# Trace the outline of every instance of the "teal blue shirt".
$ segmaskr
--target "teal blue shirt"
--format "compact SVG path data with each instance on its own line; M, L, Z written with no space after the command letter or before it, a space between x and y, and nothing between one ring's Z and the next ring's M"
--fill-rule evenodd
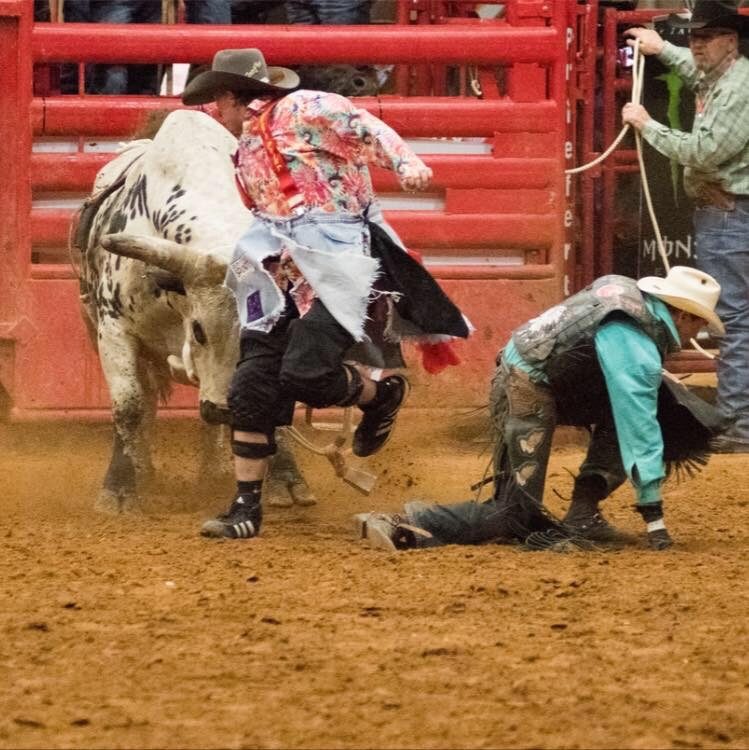
M662 358L654 341L632 320L617 318L601 325L595 335L594 344L610 398L623 466L637 493L637 504L658 503L661 499L661 484L665 476L662 433L657 418L657 403L662 374ZM533 381L549 383L544 371L527 363L518 353L511 339L503 353L503 361L528 373ZM644 294L647 309L665 324L675 342L679 342L679 336L666 305L656 298Z

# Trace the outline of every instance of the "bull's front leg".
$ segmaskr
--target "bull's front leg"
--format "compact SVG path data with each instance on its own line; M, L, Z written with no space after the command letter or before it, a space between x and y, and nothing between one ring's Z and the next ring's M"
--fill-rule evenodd
M281 428L276 431L277 453L271 458L266 486L267 505L278 507L289 507L295 504L302 506L312 506L318 501L306 482L297 463L291 448L291 440L286 430Z
M155 408L155 394L142 379L142 374L138 366L137 343L119 331L104 333L99 340L100 359L111 397L114 435L112 457L94 508L101 512L118 513L136 510L138 503L138 480L147 476L150 466L150 453L145 434L150 416Z

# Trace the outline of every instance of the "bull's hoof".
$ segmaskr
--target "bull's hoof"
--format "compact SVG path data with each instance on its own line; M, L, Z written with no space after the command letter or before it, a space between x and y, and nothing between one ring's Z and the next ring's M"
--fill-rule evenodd
M294 502L296 504L303 507L314 506L317 502L317 498L306 483L305 481L298 482L289 484L288 491Z
M125 513L137 513L141 512L138 496L126 495L104 488L99 493L94 503L94 510L99 513L110 515L119 515Z
M293 505L294 500L290 492L289 485L286 481L272 478L265 480L264 486L265 494L264 504L271 507L288 508Z
M295 504L304 507L315 505L318 500L304 481L293 481L275 478L271 478L265 482L265 505L272 507L287 508L291 507Z

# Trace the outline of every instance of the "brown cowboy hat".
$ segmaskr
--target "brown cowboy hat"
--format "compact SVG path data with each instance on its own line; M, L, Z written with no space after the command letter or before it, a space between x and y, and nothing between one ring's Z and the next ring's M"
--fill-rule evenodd
M214 100L216 94L225 91L260 95L265 94L290 92L299 86L299 77L295 72L287 68L267 66L262 53L257 48L221 50L215 54L210 70L201 73L188 83L182 95L182 102L187 105L205 104Z
M675 28L694 30L717 28L735 31L741 36L749 36L749 17L739 14L736 0L697 0L690 17L674 14L669 15L668 24Z

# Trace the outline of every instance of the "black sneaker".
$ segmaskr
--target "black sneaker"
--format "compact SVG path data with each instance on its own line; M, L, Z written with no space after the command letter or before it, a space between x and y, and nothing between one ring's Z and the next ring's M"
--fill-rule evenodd
M354 433L352 451L357 457L368 457L382 448L391 436L397 414L408 394L409 386L407 379L400 375L391 375L382 382L386 385L385 396L360 407L363 413L362 418Z
M200 532L202 536L217 538L245 539L258 536L262 520L262 507L258 502L250 505L246 504L244 499L240 496L233 501L228 512L219 515L214 519L207 520L203 525Z
M585 516L581 514L567 515L563 520L563 525L572 535L589 541L608 542L626 542L631 541L635 538L619 529L607 521L599 510Z

